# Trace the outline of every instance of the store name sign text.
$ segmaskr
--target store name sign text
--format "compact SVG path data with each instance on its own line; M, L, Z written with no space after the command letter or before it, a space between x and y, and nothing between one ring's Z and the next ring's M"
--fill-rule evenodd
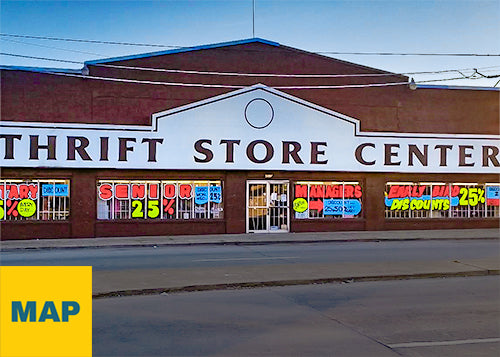
M100 168L230 170L282 170L345 171L447 173L500 173L500 137L492 135L381 133L362 132L357 120L261 85L257 85L154 115L151 126L140 126L42 123L34 122L0 122L0 158L2 167Z

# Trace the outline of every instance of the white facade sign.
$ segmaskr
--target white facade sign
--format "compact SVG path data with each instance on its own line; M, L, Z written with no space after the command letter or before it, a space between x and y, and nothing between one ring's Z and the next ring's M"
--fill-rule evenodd
M95 168L217 170L269 170L377 172L454 173L500 173L500 135L486 135L383 133L361 132L357 120L262 85L250 87L153 115L151 126L141 126L24 122L0 122L0 158L2 167Z

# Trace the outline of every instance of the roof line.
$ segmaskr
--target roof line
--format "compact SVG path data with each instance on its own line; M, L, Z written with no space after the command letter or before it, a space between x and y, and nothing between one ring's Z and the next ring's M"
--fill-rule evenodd
M175 49L131 55L109 58L98 60L86 61L84 66L93 65L97 65L112 62L138 59L150 57L187 52L208 49L212 49L236 45L252 43L261 43L309 55L321 58L327 60L334 60L351 66L355 66L362 70L366 70L373 72L388 74L408 80L410 78L402 74L398 74L383 70L347 61L317 53L304 50L288 46L272 41L260 38L250 38L246 39L233 41L189 47L184 47Z
M383 74L387 74L403 78L408 81L409 77L403 74L394 73L389 71L368 66L352 62L329 56L317 52L313 52L285 45L280 45L284 48L293 51L317 57L328 60L334 60L341 63L351 66L355 66L362 70L366 70L373 71Z
M40 67L22 66L4 65L0 65L0 69L3 70L16 70L23 71L36 72L45 73L49 72L62 73L75 73L80 74L82 73L82 69L78 69L58 68Z
M130 60L144 58L154 56L158 56L172 54L217 48L238 45L252 43L262 43L277 47L282 46L278 43L260 38L250 38L241 40L226 42L211 44L189 47L183 47L176 49L161 51L152 52L125 56L115 57L97 60L87 61L86 60L85 65L92 65L112 62L119 61Z

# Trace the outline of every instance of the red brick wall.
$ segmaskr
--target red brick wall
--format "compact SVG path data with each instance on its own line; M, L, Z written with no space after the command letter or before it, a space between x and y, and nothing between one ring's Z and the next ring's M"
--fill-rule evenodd
M195 88L107 82L19 71L3 70L1 74L2 105L2 120L25 121L135 124L146 125L150 123L151 114L227 92L232 89ZM377 88L282 90L290 94L360 120L362 131L420 132L484 134L499 134L499 113L500 91L428 89L418 89L414 92L405 85ZM247 44L116 62L121 65L159 68L225 72L346 74L379 73L384 72L281 46L277 47L260 43ZM337 85L358 83L391 82L407 81L406 76L341 78L259 78L216 76L125 70L94 66L90 66L90 75L160 81L214 84L251 85L259 82L271 86L296 85Z

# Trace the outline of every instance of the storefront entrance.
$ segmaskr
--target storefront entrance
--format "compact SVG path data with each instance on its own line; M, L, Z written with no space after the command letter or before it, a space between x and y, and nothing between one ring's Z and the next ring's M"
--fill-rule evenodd
M247 198L247 212L246 231L249 233L264 233L285 232L289 231L289 181L265 180L252 180L247 182L246 196Z

